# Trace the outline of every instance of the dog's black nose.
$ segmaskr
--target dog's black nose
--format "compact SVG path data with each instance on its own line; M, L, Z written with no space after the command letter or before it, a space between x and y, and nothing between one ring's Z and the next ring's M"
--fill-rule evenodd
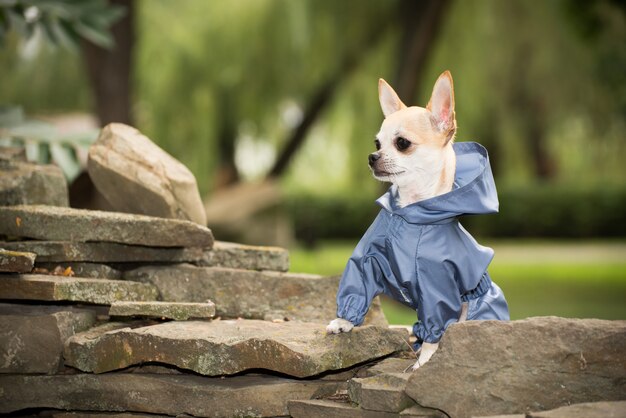
M371 166L380 158L380 154L378 153L370 153L368 157L369 165Z

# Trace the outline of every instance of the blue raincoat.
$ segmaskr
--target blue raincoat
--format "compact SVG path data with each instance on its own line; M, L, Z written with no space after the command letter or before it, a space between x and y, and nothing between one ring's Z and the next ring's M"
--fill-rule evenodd
M419 345L423 342L435 343L440 340L446 328L460 318L463 302L469 302L467 320L488 319L509 320L507 303L501 290L490 278L487 269L494 255L493 249L480 245L459 223L458 216L465 214L494 213L498 211L497 193L486 149L477 143L466 142L453 144L457 162L453 191L403 207L397 207L397 189L395 185L377 201L382 209L355 249L343 273L337 296L337 316L357 325L361 324L374 297L383 293L416 310L419 321L412 327Z

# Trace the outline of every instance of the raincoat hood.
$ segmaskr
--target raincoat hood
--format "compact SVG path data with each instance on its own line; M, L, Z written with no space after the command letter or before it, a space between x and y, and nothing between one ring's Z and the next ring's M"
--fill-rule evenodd
M388 212L401 217L411 224L430 224L439 222L465 214L485 214L497 212L499 205L496 188L491 169L487 152L483 146L474 142L453 143L453 148L456 155L456 170L453 190L447 193L402 207L398 207L396 203L398 192L395 184L381 197L376 202Z

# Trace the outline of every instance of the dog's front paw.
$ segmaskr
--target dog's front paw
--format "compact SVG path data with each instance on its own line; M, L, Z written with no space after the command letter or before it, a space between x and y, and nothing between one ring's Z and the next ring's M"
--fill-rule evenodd
M343 332L347 332L351 331L354 326L351 322L341 318L336 318L330 322L326 328L326 332L329 334L338 334Z
M438 343L423 343L420 352L418 360L412 367L412 370L415 371L429 361L432 356L438 348Z

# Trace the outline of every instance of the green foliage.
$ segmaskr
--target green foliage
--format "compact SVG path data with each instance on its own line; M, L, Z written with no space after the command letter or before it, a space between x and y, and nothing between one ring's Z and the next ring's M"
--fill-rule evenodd
M2 0L0 4L0 45L5 39L8 32L13 31L23 39L28 40L40 33L50 43L72 47L76 47L81 37L103 48L112 48L114 44L113 39L109 31L109 27L125 14L123 7L109 5L108 0Z
M72 135L60 134L54 125L41 121L25 119L21 108L11 107L0 107L0 146L25 147L26 156L29 161L45 164L56 163L61 169L70 183L84 170L78 154L86 155L88 148L96 139L98 134L97 130L87 131Z
M499 187L500 213L491 215L466 216L461 219L462 223L473 235L487 237L549 237L570 238L593 237L626 237L626 187L583 188L570 186L542 185L521 187ZM344 239L361 237L380 209L374 202L375 196L353 193L341 195L293 195L288 202L289 212L295 227L296 237L304 242L312 244L321 239Z

